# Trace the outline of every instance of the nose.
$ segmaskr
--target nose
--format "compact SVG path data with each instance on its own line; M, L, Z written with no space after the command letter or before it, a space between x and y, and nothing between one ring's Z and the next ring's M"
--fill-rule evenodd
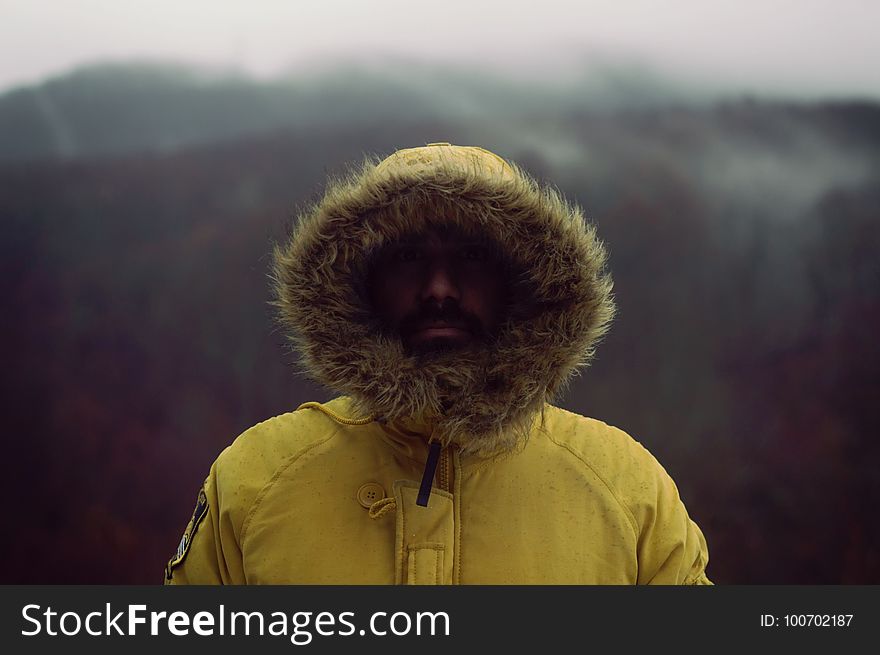
M447 298L451 298L456 300L460 300L460 290L457 282L446 262L442 260L435 260L430 263L426 272L426 277L423 286L421 301L433 300L442 305Z

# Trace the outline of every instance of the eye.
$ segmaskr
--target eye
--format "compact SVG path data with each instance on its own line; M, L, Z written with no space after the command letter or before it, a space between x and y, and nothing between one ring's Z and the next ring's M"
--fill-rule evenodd
M481 246L473 246L463 249L461 254L462 258L468 261L479 262L487 261L489 258L489 252L488 248Z
M422 253L418 248L406 247L397 250L394 255L394 259L399 262L413 262L422 259Z

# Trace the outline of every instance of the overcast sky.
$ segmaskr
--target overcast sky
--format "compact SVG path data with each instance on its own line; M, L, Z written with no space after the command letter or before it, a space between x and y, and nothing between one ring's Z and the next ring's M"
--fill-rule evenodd
M373 57L388 55L534 75L549 69L571 75L583 60L637 62L687 82L705 82L731 90L819 96L855 96L880 98L880 1L874 0L430 0L0 0L0 90L35 82L85 63L108 60L164 59L240 70L266 78L288 70L310 70L319 62L365 55Z

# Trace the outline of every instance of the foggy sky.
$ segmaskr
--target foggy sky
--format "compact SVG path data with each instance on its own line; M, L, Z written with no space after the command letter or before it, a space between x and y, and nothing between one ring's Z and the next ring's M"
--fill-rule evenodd
M422 3L405 0L259 0L248 1L177 0L0 0L0 91L60 74L80 65L109 60L160 59L230 69L264 77L291 71L309 71L333 61L387 56L456 65L528 77L565 76L577 73L585 64L611 62L644 66L682 82L730 91L782 95L880 97L880 39L876 39L876 25L880 24L880 3L869 0L666 0L448 0L442 3Z

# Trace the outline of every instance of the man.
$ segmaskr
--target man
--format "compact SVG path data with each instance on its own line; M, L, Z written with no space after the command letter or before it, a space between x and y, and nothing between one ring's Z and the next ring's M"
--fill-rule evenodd
M212 467L179 548L165 570L167 583L428 584L711 584L705 572L708 556L704 536L689 518L671 478L642 446L618 429L550 405L577 369L588 363L613 314L610 277L604 270L606 254L580 210L496 155L479 148L432 144L400 151L329 187L322 200L302 215L290 239L275 252L276 303L306 369L318 381L344 395L325 404L311 403L249 429L221 454Z

